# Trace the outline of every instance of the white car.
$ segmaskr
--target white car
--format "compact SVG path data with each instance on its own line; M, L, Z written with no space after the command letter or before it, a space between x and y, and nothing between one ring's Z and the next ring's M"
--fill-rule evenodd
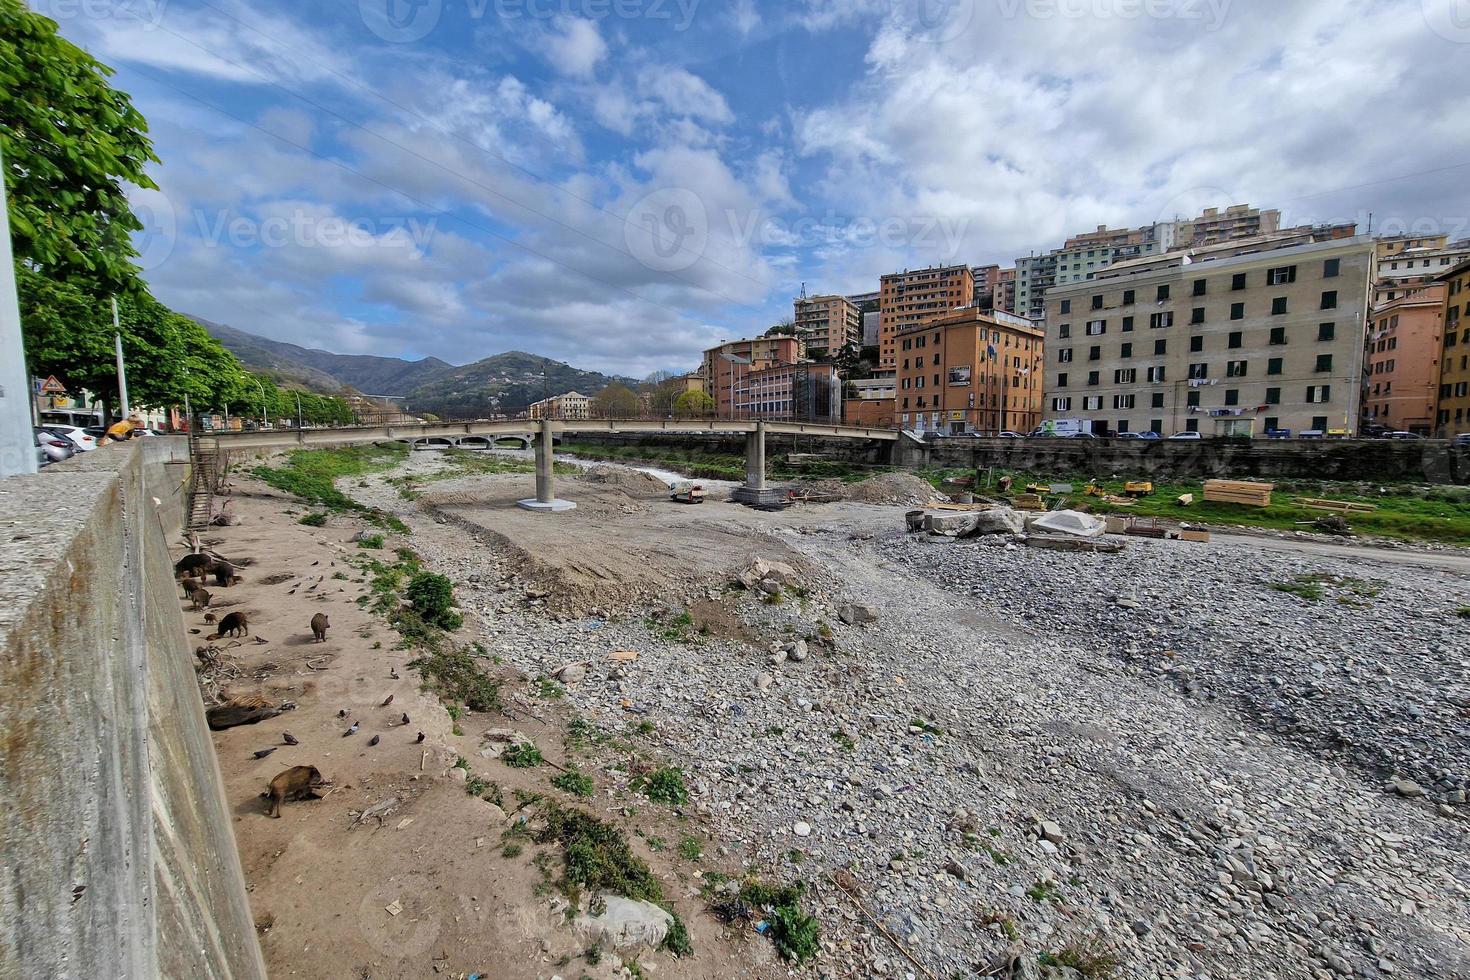
M78 452L85 452L98 448L96 438L89 434L81 427L62 424L52 424L48 423L40 427L46 431L56 436L66 439L73 444Z
M1202 440L1201 434L1196 431L1183 431L1170 436L1169 440Z

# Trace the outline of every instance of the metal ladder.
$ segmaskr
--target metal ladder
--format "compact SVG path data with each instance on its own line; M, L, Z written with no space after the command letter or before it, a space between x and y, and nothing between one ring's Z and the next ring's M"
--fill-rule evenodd
M191 430L190 437L191 470L189 492L188 530L201 531L208 527L213 516L213 501L218 451L218 439L203 436Z

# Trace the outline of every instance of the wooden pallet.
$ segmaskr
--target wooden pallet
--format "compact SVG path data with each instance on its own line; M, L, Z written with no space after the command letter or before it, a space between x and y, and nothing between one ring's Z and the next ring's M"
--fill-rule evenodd
M1370 513L1377 510L1377 505L1355 502L1337 501L1313 498L1297 498L1295 502L1299 505L1312 509L1341 513Z
M1203 497L1205 501L1212 502L1235 503L1249 506L1264 507L1270 506L1274 484L1240 481L1216 480L1206 480L1203 487Z

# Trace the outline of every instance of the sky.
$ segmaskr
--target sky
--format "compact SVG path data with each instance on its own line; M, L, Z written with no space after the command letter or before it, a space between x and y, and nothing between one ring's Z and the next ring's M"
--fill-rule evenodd
M1099 225L1136 226L1234 203L1280 208L1285 224L1356 220L1365 229L1470 235L1470 110L1462 75L1470 47L1470 0L598 0L32 0L67 36L109 65L151 124L159 189L134 192L143 272L158 297L173 308L275 339L334 351L467 362L515 348L624 376L693 369L702 349L790 318L795 295L876 290L881 273L935 264L1008 264Z

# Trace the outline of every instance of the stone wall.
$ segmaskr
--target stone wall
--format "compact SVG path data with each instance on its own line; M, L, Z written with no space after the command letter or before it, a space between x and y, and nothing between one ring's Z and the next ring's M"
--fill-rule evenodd
M895 462L907 466L1003 468L1038 474L1147 477L1160 479L1209 477L1394 481L1417 481L1447 484L1470 484L1470 450L1435 441L1355 440L1202 440L1198 441L939 438L921 444L905 439L897 446Z
M265 977L216 760L206 726L165 539L179 530L188 445L182 438L155 438L100 448L38 473L0 482L0 729L0 865L0 977Z
M565 441L585 445L648 448L651 454L657 450L675 450L745 456L745 433L721 434L689 433L567 433ZM888 464L893 443L885 441L768 433L765 438L767 459L774 458L792 453L826 455L841 461L869 464Z

